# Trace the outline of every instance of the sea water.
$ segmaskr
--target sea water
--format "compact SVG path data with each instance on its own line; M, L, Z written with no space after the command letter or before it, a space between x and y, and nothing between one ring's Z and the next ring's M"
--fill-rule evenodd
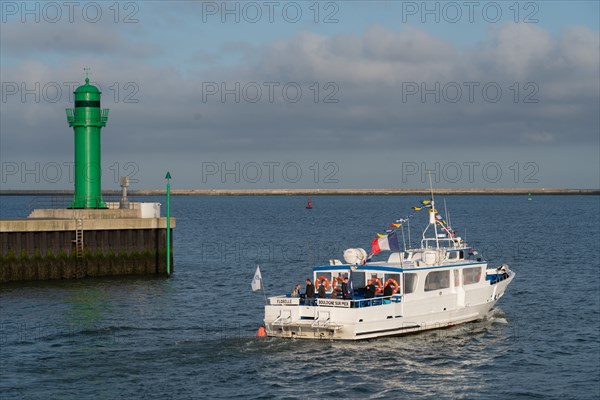
M256 267L260 263L267 296L290 292L293 286L311 276L312 265L326 265L331 258L341 258L345 247L365 247L394 220L406 217L422 198L414 196L313 196L313 210L305 210L305 197L284 196L280 197L173 197L171 204L178 225L174 231L174 273L170 278L130 277L4 284L0 286L0 399L150 399L255 398L263 399L348 398L419 399L423 398L514 399L522 398L593 399L600 395L600 219L600 204L598 196L537 196L530 202L526 196L446 196L452 226L494 266L508 263L518 276L485 320L436 331L358 342L309 341L254 337L263 317L264 296L249 287ZM2 196L0 206L2 218L24 217L30 198ZM405 230L404 243L418 243L426 216L423 211L412 218L410 238ZM165 201L161 198L141 198L145 201ZM443 213L440 196L437 209Z

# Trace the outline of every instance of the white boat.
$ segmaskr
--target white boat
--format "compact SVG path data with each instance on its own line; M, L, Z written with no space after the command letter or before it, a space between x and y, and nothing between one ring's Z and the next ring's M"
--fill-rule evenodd
M429 215L429 222L423 233L420 247L399 249L398 244L389 246L390 254L387 262L370 262L364 249L349 249L344 252L345 264L338 260L330 260L329 265L314 267L312 279L316 286L322 284L326 289L326 297L313 299L283 295L270 297L265 307L264 325L268 336L290 338L356 340L398 335L433 329L444 328L459 324L482 319L494 307L516 275L506 264L490 268L485 260L450 228L448 223L437 213L432 193L431 199L422 202ZM408 219L403 219L394 224L395 230L373 241L373 246L377 247L379 243L391 242L400 227L404 238L404 224ZM344 278L349 278L349 291L345 299L336 296ZM377 288L377 294L370 299L364 287L371 284ZM396 283L391 295L383 296L383 289L389 283Z

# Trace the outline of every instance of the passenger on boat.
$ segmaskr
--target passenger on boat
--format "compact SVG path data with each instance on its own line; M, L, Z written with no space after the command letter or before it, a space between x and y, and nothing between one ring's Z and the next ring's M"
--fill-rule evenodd
M318 297L321 298L326 298L326 289L324 284L321 280L321 282L318 289Z
M305 293L306 301L306 305L313 305L314 303L315 289L310 279L306 279L306 288Z
M388 282L384 289L383 294L384 297L387 297L384 301L385 304L390 304L391 302L390 298L394 293L395 285L391 282L388 281Z
M370 299L375 297L376 289L374 283L370 283L366 286L365 290L366 289L365 297L366 299Z
M291 297L299 297L300 295L300 290L301 286L300 284L296 284L291 294Z
M348 294L348 279L349 278L345 277L342 282L341 287L342 297L343 299L347 299L349 297Z
M384 289L383 296L386 297L392 296L394 292L395 286L392 282L388 282Z

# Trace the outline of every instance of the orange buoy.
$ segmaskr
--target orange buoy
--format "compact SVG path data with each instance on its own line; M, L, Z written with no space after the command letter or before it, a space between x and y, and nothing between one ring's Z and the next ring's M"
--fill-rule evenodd
M392 278L390 278L386 281L385 282L384 287L386 287L390 282L394 284L394 286L393 293L391 294L395 294L398 292L399 286L397 281Z
M383 285L382 285L381 281L377 278L373 278L368 281L368 284L376 283L376 288L375 293L377 294L381 292L382 292Z
M265 337L266 335L266 331L264 325L261 325L258 329L257 333L257 337Z
M328 279L324 276L319 276L315 282L315 286L317 287L319 286L321 281L324 281L325 285L325 289L328 290L329 290L330 286L330 283Z

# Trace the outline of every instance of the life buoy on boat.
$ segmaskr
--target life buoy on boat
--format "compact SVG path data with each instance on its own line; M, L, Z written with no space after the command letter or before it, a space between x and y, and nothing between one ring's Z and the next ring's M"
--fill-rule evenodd
M385 283L384 287L388 285L388 283L390 283L394 284L393 294L395 294L398 292L399 288L399 286L396 280L392 278L389 278Z
M326 290L329 290L330 288L330 283L328 279L324 276L321 276L317 278L315 282L315 286L317 289L320 285L320 282L323 281L325 282L325 286Z
M381 282L378 278L374 278L370 280L369 279L368 284L376 283L377 286L375 292L377 294L382 292L383 287Z
M344 280L344 278L342 277L337 277L333 279L331 283L332 288L334 291L337 287L339 282L343 282Z

